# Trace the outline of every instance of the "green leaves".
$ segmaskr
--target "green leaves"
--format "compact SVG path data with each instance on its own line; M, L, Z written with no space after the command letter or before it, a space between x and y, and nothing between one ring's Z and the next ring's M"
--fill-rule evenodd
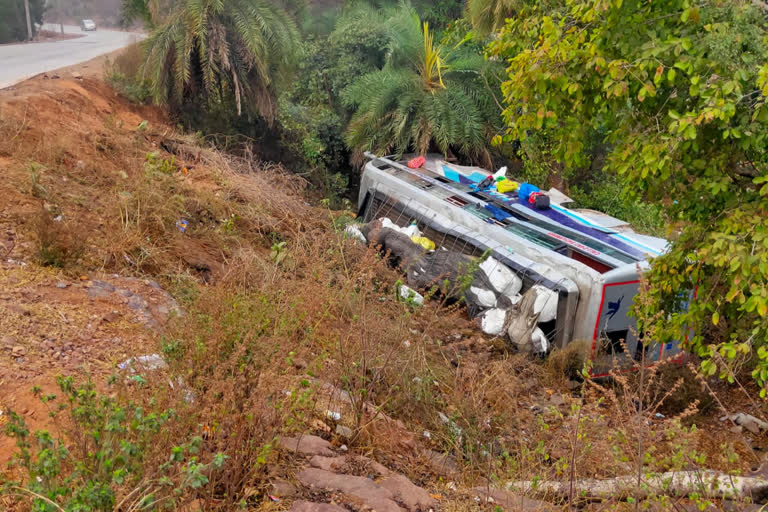
M464 45L457 48L435 45L417 17L408 7L401 7L391 18L383 21L384 25L396 28L390 31L390 52L383 68L360 77L342 91L342 100L354 113L347 129L347 144L357 152L372 151L381 154L415 151L424 154L433 147L443 152L453 151L475 160L487 159L487 142L502 128L498 120L499 110L493 94L499 82L493 75L502 69L500 63L486 60L475 50ZM546 112L542 112L539 123L543 123Z
M192 100L208 108L230 101L239 116L243 109L273 121L275 109L275 86L285 79L298 46L299 38L295 23L285 11L273 3L262 0L229 0L225 2L201 2L193 0L183 0L174 4L173 10L143 43L146 53L143 72L151 80L153 95L157 102L170 104L177 107Z
M709 359L719 355L726 359L746 357L750 350L760 351L768 338L768 225L768 158L764 149L768 143L768 43L764 13L748 3L684 5L673 2L572 0L562 3L529 6L508 23L488 49L492 55L508 62L508 79L502 86L506 102L504 114L509 136L531 142L546 141L548 154L565 168L578 168L586 158L584 141L591 127L599 130L609 148L604 172L618 172L636 194L661 206L674 226L675 238L668 252L653 263L648 294L657 310L664 312L654 324L663 340L688 339L687 348L705 358L704 372L728 377L728 371ZM768 356L763 349L754 377L762 385L768 385ZM550 111L557 122L548 123L542 114ZM697 289L694 301L684 298Z

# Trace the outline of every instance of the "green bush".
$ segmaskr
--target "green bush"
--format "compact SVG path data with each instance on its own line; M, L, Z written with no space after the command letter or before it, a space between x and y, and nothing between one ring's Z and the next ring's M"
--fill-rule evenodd
M31 500L34 511L99 511L153 509L161 503L169 507L188 491L208 484L209 475L224 464L226 457L217 453L208 464L199 462L198 455L202 442L199 436L173 446L165 461L150 465L156 452L153 447L167 424L176 418L172 408L161 412L150 411L119 394L101 394L90 379L77 385L72 377L59 377L57 381L65 399L58 403L56 395L42 395L39 389L34 390L42 402L46 404L53 419L65 413L71 423L71 443L53 437L48 431L40 430L31 434L22 417L11 411L5 434L15 438L17 450L12 463L22 469L21 480L2 482L0 493L19 496ZM133 376L133 384L140 387L144 382L143 377Z

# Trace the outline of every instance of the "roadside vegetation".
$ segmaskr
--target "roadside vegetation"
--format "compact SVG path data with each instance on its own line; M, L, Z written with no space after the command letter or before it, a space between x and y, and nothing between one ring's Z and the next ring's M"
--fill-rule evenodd
M2 428L17 444L9 469L0 476L0 508L11 510L283 510L272 484L276 479L294 481L304 460L279 448L281 436L315 434L332 441L336 449L366 454L428 489L443 511L477 508L477 488L507 487L558 510L677 510L691 505L701 510L735 499L742 508L750 501L730 487L710 485L707 469L742 477L763 464L764 427L733 420L743 410L765 418L768 361L768 159L764 151L768 129L768 49L766 9L755 2L704 3L613 0L392 2L386 1L322 2L247 0L126 0L121 8L125 23L142 22L150 37L108 62L107 85L92 81L76 84L58 101L46 95L1 104L0 162L8 168L3 191L21 242L11 248L28 271L77 281L95 272L155 280L177 300L183 312L152 333L156 351L167 366L158 371L102 368L93 375L59 376L56 391L33 389L48 414L43 428L32 428L20 411L3 411ZM423 307L398 298L398 276L376 252L344 236L363 151L402 154L436 152L463 163L500 168L542 187L557 186L583 206L627 219L643 231L671 239L670 251L652 265L634 309L643 340L686 339L689 362L666 361L596 381L587 378L589 341L576 342L543 361L512 353L503 343L480 336L458 306L429 299ZM301 487L297 498L333 500L316 489ZM685 472L687 485L673 485L666 472ZM450 471L429 464L434 454L448 458ZM597 477L611 483L586 489L578 482Z
M29 38L27 26L24 0L2 0L0 3L0 44L25 41ZM37 28L34 24L41 24L42 22L45 9L45 0L29 0L30 18L33 24L33 37Z

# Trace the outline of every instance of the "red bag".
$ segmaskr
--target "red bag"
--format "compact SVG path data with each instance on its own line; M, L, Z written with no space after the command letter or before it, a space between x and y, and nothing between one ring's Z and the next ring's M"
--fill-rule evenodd
M426 160L422 155L411 160L407 164L409 168L413 169L417 169L421 167L426 163Z
M534 205L534 209L546 209L550 207L550 200L549 196L543 193L539 192L535 192L530 194L529 199L529 203Z

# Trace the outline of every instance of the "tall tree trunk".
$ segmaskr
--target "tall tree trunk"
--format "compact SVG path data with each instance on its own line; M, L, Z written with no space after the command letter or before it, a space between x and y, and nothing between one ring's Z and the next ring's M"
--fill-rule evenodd
M30 42L33 38L31 19L29 5L29 0L24 0L27 27L28 39Z

